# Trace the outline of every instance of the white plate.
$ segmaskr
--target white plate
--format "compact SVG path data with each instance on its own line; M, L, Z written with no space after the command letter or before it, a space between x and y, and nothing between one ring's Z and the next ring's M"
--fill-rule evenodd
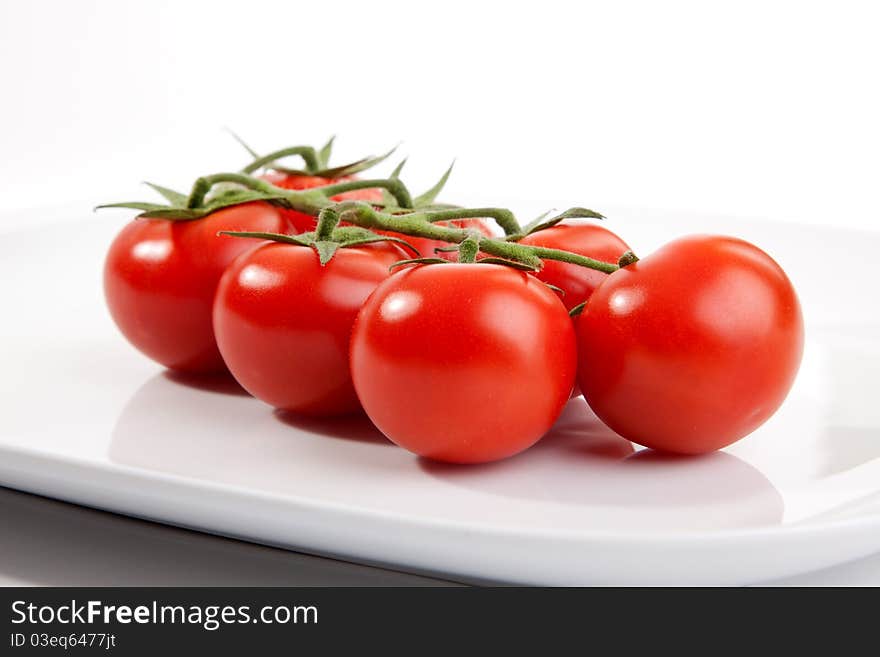
M726 451L697 459L661 459L649 452L624 461L631 447L596 421L580 398L569 405L556 428L533 449L505 462L481 467L446 467L425 462L390 444L361 417L322 423L283 417L229 385L206 386L172 377L134 351L116 331L103 306L100 279L103 252L126 215L104 215L96 219L80 208L67 211L67 223L4 231L0 264L3 298L0 328L0 484L104 509L269 544L402 568L521 583L554 584L628 583L733 584L758 582L828 566L880 550L880 313L876 305L880 235L793 225L676 216L657 212L616 211L609 222L642 255L672 236L693 231L733 233L754 241L780 260L800 292L807 323L807 344L800 376L786 404L764 427ZM4 225L29 223L35 214L8 219Z

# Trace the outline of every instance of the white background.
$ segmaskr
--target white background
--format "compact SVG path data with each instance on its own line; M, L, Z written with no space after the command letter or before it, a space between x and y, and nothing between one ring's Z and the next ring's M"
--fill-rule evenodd
M868 227L879 223L880 117L878 21L869 2L602 2L341 2L128 2L95 0L2 2L0 6L0 209L149 198L141 179L185 187L196 175L241 167L247 157L221 128L231 126L261 150L299 143L319 143L337 133L339 162L404 141L401 153L411 155L406 179L416 189L431 183L455 156L459 160L445 200L465 203L479 201L516 207L517 200L540 199L557 206L571 201L599 209L616 206L649 207Z

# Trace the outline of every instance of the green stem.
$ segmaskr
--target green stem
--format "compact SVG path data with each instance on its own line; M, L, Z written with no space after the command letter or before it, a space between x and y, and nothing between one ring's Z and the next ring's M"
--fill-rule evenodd
M617 264L609 263L566 251L562 250L535 246L529 246L528 248L537 256L542 259L549 259L579 265L610 274L618 270L619 266Z
M476 257L480 249L480 239L478 236L471 234L459 244L459 262L468 264L476 262Z
M245 174L228 172L214 174L196 179L187 202L187 208L198 208L204 204L205 198L215 184L226 182L238 184L250 189L262 192L284 201L291 209L315 216L325 207L332 206L333 202L328 199L316 188L300 191L289 190L277 187L266 181Z
M367 188L384 188L389 190L401 205L411 203L408 190L398 179L383 180L353 181L298 191L281 189L265 181L240 173L219 173L197 179L193 187L186 207L200 208L212 186L222 182L231 182L271 195L297 211L319 217L319 239L329 240L334 229L340 220L364 227L459 244L472 236L471 231L435 223L457 219L490 217L507 223L507 228L513 229L517 221L509 211L497 208L427 210L395 215L380 212L364 201L346 201L334 204L328 197L342 192ZM543 260L555 260L578 265L610 274L637 260L632 253L625 254L619 264L605 262L562 250L522 244L501 239L480 237L477 250L487 254L519 262L539 270Z
M295 146L279 150L258 158L242 169L241 173L251 173L281 158L291 156L301 156L306 166L306 170L310 173L317 171L321 168L320 159L314 148L309 146Z
M323 194L329 197L346 192L364 189L385 189L393 196L400 207L405 208L413 208L413 202L410 194L403 182L396 178L391 178L387 179L355 180L332 184L313 189L320 189Z
M404 215L391 215L379 212L365 202L349 201L338 204L336 208L342 220L367 228L391 231L404 234L460 244L470 236L470 231L452 227L442 226L432 223L437 215L448 211L433 211L415 212ZM570 263L607 273L613 273L619 269L618 265L601 261L562 250L534 246L483 237L479 243L479 250L485 253L507 259L517 261L540 269L543 259L547 259Z
M474 218L492 218L502 229L506 235L513 235L520 232L521 228L514 214L509 210L501 208L477 208L473 209L463 208L456 208L445 210L432 212L430 222Z
M218 183L227 182L239 184L251 189L267 193L282 193L286 191L276 187L265 181L240 173L220 173L198 178L194 183L187 202L187 208L196 208L202 206L206 196L213 186Z
M334 230L339 222L340 218L337 212L332 207L328 207L321 210L318 216L316 231L315 241L327 241L331 239Z

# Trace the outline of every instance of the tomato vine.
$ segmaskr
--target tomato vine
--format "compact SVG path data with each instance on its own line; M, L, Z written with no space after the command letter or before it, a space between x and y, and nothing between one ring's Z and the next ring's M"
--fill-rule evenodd
M608 273L635 261L631 252L624 253L619 262L611 263L559 249L521 244L516 241L527 234L553 225L565 219L577 217L602 218L600 214L585 208L571 208L549 219L544 217L523 228L509 209L494 207L469 208L429 206L417 209L406 185L396 176L380 179L346 181L304 190L290 190L277 187L266 181L244 173L226 172L201 177L196 180L188 197L175 192L167 205L144 203L119 203L99 207L125 207L141 210L140 216L182 221L197 219L225 207L261 200L325 219L325 224L314 243L333 241L333 230L338 222L343 222L371 230L392 231L399 234L432 239L470 248L468 240L477 241L479 252L535 270L540 270L544 259L561 261ZM395 203L382 206L361 201L333 202L330 197L349 190L377 188L387 191ZM439 223L470 218L492 218L505 232L504 238L493 238L476 234L470 230ZM220 183L233 183L239 187L212 196L211 191ZM288 236L264 233L258 237L284 241ZM226 232L231 236L257 237L254 233ZM278 153L292 154L293 148L271 154L278 158ZM332 227L326 225L332 215ZM332 208L333 214L324 212Z

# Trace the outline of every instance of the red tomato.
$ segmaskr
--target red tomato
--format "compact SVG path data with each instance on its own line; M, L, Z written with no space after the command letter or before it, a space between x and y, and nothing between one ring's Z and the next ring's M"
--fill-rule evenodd
M317 176L297 175L291 175L272 171L259 177L278 187L294 190L303 190L357 179L354 175L332 179ZM293 227L293 232L298 234L315 230L316 226L316 217L292 210L282 209L281 211ZM374 202L382 200L382 189L375 188L351 191L331 197L334 201L353 200L359 200Z
M602 261L616 263L622 254L629 250L629 246L613 232L586 220L567 219L552 227L531 234L519 241L524 244L565 250ZM588 299L598 285L604 281L608 275L602 272L577 265L551 260L545 260L543 268L532 275L563 290L562 300L568 310ZM576 384L570 396L577 397L582 393Z
M121 331L132 344L150 358L171 369L192 372L209 372L224 371L225 367L215 342L211 320L212 303L218 282L226 266L239 254L254 247L255 240L216 237L220 230L286 232L287 223L277 209L265 203L250 203L220 210L204 218L190 221L171 221L159 219L138 219L125 226L112 243L104 267L104 290L110 313Z
M585 398L597 415L618 434L640 445L666 451L692 454L717 450L749 434L771 416L785 399L799 367L803 345L803 324L799 302L790 281L777 263L754 245L732 237L694 236L675 240L649 256L610 275L592 295L583 313L576 320L579 354L579 382Z
M321 266L316 252L309 247L269 242L237 259L224 274L218 289L214 309L214 326L220 350L232 374L244 388L256 397L280 409L311 415L335 415L354 411L360 408L350 379L348 351L352 324L364 301L377 285L390 275L389 265L406 257L402 251L389 243L374 243L359 247L341 248L325 266Z
M582 220L573 220L569 219L549 228L530 234L519 241L523 244L565 250L605 262L616 263L621 255L629 250L629 246L614 233L598 225ZM602 272L577 265L551 260L545 260L542 270L533 274L541 280L562 289L565 293L562 300L568 310L587 300L598 285L604 281L608 275Z
M393 442L421 456L437 460L460 463L488 462L511 456L531 446L549 430L567 402L575 376L576 354L573 325L556 294L531 276L502 265L472 264L416 266L396 273L377 288L358 315L351 341L351 369L356 392L369 418Z
M454 246L453 243L402 234L391 231L376 230L374 232L402 239L419 251L421 258L437 257L454 262L458 259L457 251L444 251L436 252L434 248L442 248ZM483 235L489 237L493 236L493 232L483 219L475 218L437 222L438 225L463 229L474 229ZM409 257L416 257L410 253Z

